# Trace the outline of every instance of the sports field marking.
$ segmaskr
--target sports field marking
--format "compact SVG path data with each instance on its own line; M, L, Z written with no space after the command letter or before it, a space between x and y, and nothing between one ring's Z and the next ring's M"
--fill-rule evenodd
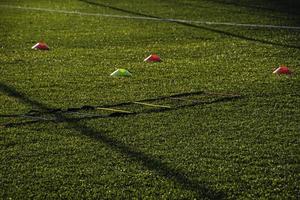
M146 17L138 16L118 15L106 14L96 13L92 13L73 11L64 10L52 9L43 8L31 7L13 6L9 5L0 5L0 7L4 8L17 9L33 11L40 11L54 13L71 14L73 15L90 16L106 17L113 18L130 19L145 20L160 21L169 22L190 23L198 24L211 25L232 26L259 28L263 28L284 29L289 29L300 30L300 27L292 26L286 26L284 25L280 26L276 25L260 24L246 24L242 23L220 22L200 21L188 20L180 19L164 18Z
M172 108L170 106L160 105L147 103L139 102L133 102L134 104L138 104L152 107L156 107L167 108Z

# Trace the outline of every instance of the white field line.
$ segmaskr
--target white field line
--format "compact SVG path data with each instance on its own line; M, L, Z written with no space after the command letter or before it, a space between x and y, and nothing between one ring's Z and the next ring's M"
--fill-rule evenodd
M162 21L170 22L189 23L200 24L209 25L213 25L234 26L246 27L259 28L264 28L285 29L289 29L300 30L300 27L292 26L284 26L261 24L248 24L240 23L220 22L198 21L190 20L178 19L166 18L144 17L140 16L118 15L106 14L96 13L92 13L73 11L64 10L52 9L43 8L29 7L16 6L6 5L0 5L0 7L4 8L19 9L23 10L40 11L55 13L69 14L78 15L89 16L108 17L112 18L131 19L145 20Z

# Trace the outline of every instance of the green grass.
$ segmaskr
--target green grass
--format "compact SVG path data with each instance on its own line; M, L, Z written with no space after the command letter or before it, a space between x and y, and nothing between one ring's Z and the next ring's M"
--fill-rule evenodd
M7 5L76 11L88 13L134 16L149 15L155 17L207 21L300 26L299 4L292 1L264 1L246 0L240 1L222 0L155 0L151 1L135 0L114 1L104 0L76 1L0 0L0 125L31 121L31 119L8 118L3 115L24 114L33 110L37 110L79 108L86 105L93 106L108 105L195 91L240 95L239 99L197 105L163 112L143 113L134 115L73 121L68 114L59 112L52 114L59 122L43 122L5 127L0 128L0 199L296 199L300 198L300 91L300 39L300 30L254 28L213 25L190 24L55 13L1 7ZM292 77L273 75L272 71L281 64L287 65L295 72ZM129 78L114 78L109 76L116 68L126 68L134 75ZM45 52L31 50L31 46L43 39L52 50ZM152 53L160 54L163 63L146 63L142 60Z

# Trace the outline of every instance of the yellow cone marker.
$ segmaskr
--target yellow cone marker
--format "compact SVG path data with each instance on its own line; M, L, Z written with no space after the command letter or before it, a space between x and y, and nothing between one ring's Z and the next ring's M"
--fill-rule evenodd
M128 77L133 75L127 70L125 69L117 69L117 70L110 74L110 76L117 77Z

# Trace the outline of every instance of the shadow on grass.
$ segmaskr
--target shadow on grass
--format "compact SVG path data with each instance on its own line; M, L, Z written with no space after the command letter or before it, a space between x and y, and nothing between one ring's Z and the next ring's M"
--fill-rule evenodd
M300 16L300 2L296 0L268 0L270 1L262 0L254 0L246 2L241 1L229 0L207 0L208 2L212 2L220 4L230 5L238 7L241 7L253 9L268 11L277 12L283 12L287 14L288 15L293 15Z
M188 178L189 175L183 172L176 170L164 163L160 160L152 157L144 153L134 149L121 142L87 126L82 123L75 121L71 118L65 116L61 113L57 112L56 111L55 116L62 121L67 123L69 128L77 131L81 134L102 142L112 149L126 156L134 162L140 163L146 168L155 172L161 176L176 183L181 185L181 187L187 190L194 192L198 198L209 199L225 199L225 194L221 192L214 191L202 182L196 180L192 180ZM4 94L14 98L23 103L39 109L46 110L52 110L47 105L31 99L26 96L12 87L0 82L0 91Z
M237 1L235 0L212 0L192 1L188 2L180 0L163 0L164 3L169 3L178 6L190 7L194 9L197 8L223 9L227 9L222 5L227 5L236 7L249 9L250 12L255 10L259 11L263 11L278 12L285 14L285 16L293 18L296 17L300 17L300 1L292 0L249 0L244 1L242 0ZM214 4L212 5L207 5L206 2L210 2ZM241 14L244 11L240 11ZM270 15L270 17L275 17L271 15ZM234 12L238 12L237 10ZM299 23L296 24L299 25Z
M223 35L244 40L265 44L283 47L286 48L293 48L300 49L300 46L285 44L278 43L266 40L259 39L246 36L218 29L205 26L198 25L186 22L179 21L175 20L170 20L156 16L141 13L116 7L101 3L97 2L94 2L86 0L78 0L78 1L86 3L92 5L111 9L117 11L129 14L145 17L157 19L168 22L179 24L185 26L204 30L209 31Z
M101 105L96 106L86 105L79 107L63 109L60 108L48 110L30 110L29 112L22 114L15 114L1 115L0 113L0 118L9 119L26 119L26 121L16 122L16 121L4 124L0 124L0 126L5 127L14 127L32 124L37 123L43 123L50 122L59 123L64 122L64 120L58 119L57 114L63 115L71 114L80 116L76 116L68 117L70 121L76 122L77 121L94 119L122 117L129 116L154 113L166 112L179 109L197 106L202 105L206 105L218 103L223 103L229 101L237 100L242 98L242 96L235 94L217 93L198 91L196 92L191 92L175 94L171 95L152 98L145 99L137 101L124 102L115 104ZM119 109L128 106L133 106L139 104L145 107L150 106L153 108L149 109L145 109L133 111ZM92 113L98 110L109 110L112 112L108 114L98 114ZM169 101L168 106L159 104L150 104L155 101L156 103L163 100ZM192 99L188 99L188 97L192 97Z

